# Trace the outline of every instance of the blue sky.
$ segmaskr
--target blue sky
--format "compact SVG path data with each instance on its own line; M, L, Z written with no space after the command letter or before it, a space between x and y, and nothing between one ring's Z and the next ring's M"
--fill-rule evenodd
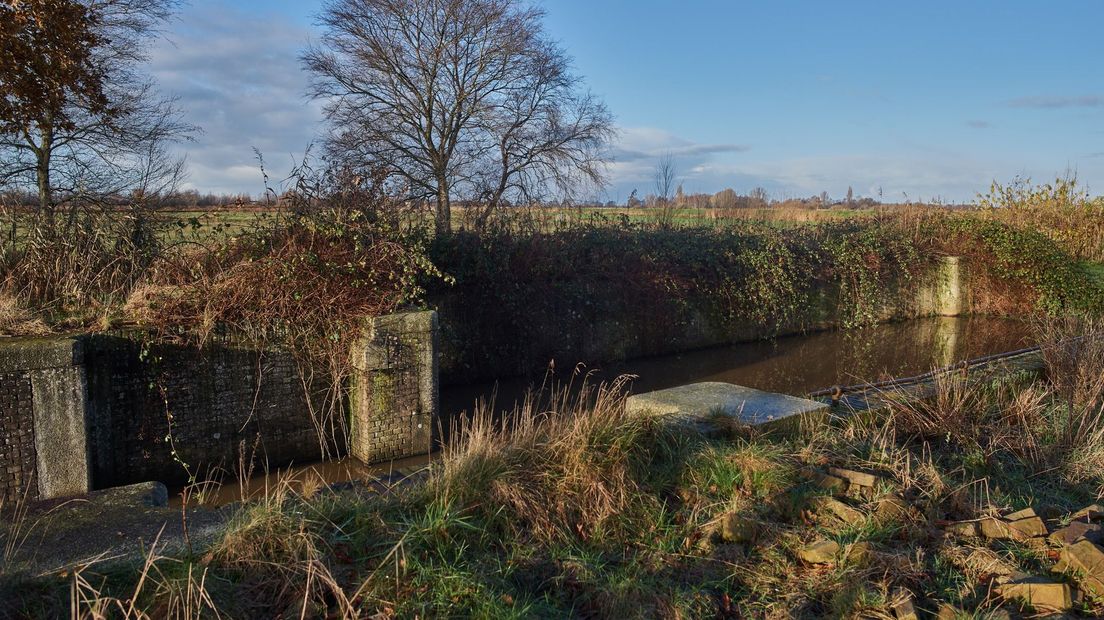
M857 195L920 199L968 200L995 180L1007 181L1020 174L1042 181L1072 170L1095 191L1104 193L1104 42L1098 27L1104 20L1104 1L929 1L921 3L858 1L670 1L546 0L547 28L575 58L575 69L611 108L620 131L610 171L613 182L602 198L622 202L634 187L646 193L657 158L672 152L687 191L747 190L762 185L775 197L812 195L825 191L841 197L851 185ZM192 0L154 52L153 71L166 91L176 94L191 120L205 129L186 149L192 171L190 183L199 190L262 192L263 186L252 148L263 151L272 177L279 178L320 130L320 106L303 98L306 80L297 63L298 53L315 34L312 16L321 7L319 2Z

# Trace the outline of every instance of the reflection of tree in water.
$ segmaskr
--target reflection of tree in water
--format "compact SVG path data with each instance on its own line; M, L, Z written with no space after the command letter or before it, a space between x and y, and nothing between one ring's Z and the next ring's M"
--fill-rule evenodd
M882 380L887 373L885 351L887 336L897 334L884 334L885 330L880 330L876 327L869 327L841 332L840 343L840 354L837 367L838 381L844 383L856 383Z

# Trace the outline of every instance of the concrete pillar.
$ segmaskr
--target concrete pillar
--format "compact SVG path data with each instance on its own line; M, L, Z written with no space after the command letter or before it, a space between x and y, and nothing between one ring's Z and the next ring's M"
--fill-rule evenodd
M43 338L39 339L20 339L4 344L0 354L0 373L10 376L21 376L29 380L31 391L29 416L23 416L23 425L29 422L33 429L35 455L33 472L27 472L23 482L36 485L37 499L46 499L86 493L90 488L86 410L87 392L83 341L78 338ZM3 411L4 415L14 415L20 412Z
M969 307L968 290L966 280L966 261L964 257L949 256L941 258L937 267L936 282L936 314L941 316L956 317L969 313Z
M354 369L350 394L350 454L367 464L393 459L426 454L431 450L433 426L436 422L439 408L438 383L438 321L436 311L402 312L369 320L362 337L352 352Z

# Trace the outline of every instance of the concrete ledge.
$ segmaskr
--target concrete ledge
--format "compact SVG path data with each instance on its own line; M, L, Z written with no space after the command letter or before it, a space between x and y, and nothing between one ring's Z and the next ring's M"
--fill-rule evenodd
M739 424L754 426L770 425L811 414L826 414L830 408L825 403L719 382L707 382L694 384L632 396L627 399L626 405L627 411L664 416L672 416L696 424L709 423L711 418L726 417Z
M84 361L84 343L80 337L44 337L42 338L20 338L0 339L0 373L21 372L62 368L70 368L82 365Z
M164 554L191 553L201 554L219 539L232 514L232 510L215 510L199 507L180 508L167 506L168 491L160 482L150 482L45 501L28 506L25 524L34 524L34 533L7 558L8 570L15 572L26 571L35 574L58 571L80 565L95 564L98 571L113 566L126 566L142 562L154 541L158 543L157 551ZM0 516L0 538L18 533L20 525L6 513Z
M30 371L33 396L33 420L36 449L37 482L39 497L44 499L86 493L92 488L90 475L87 430L87 381L84 367L71 367Z

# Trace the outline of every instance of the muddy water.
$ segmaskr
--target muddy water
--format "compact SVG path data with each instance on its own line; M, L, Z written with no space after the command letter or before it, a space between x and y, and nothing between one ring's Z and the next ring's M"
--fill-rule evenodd
M730 346L582 369L591 383L633 374L632 390L638 393L704 381L728 382L774 392L802 395L824 388L914 375L969 359L1032 346L1031 326L1018 320L976 317L972 318L931 318L848 331L826 332ZM219 505L263 494L277 484L286 483L297 489L308 490L331 484L385 476L398 469L425 464L431 457L418 457L370 466L348 459L289 468L250 479L244 485L234 481L208 489L205 503ZM476 385L445 387L441 394L444 432L459 415L473 410L477 401L494 399L495 410L509 410L525 393L547 381L545 376ZM571 367L557 359L561 371L552 378L562 383L572 380Z
M346 458L303 465L295 465L257 474L243 481L229 478L195 485L189 489L190 502L209 506L221 506L234 502L260 498L283 486L298 493L310 494L314 491L330 485L362 480L386 479L399 469L417 468L429 463L432 457L427 455L396 460L380 464L366 465L353 458ZM169 506L179 507L183 504L185 488L170 489Z

